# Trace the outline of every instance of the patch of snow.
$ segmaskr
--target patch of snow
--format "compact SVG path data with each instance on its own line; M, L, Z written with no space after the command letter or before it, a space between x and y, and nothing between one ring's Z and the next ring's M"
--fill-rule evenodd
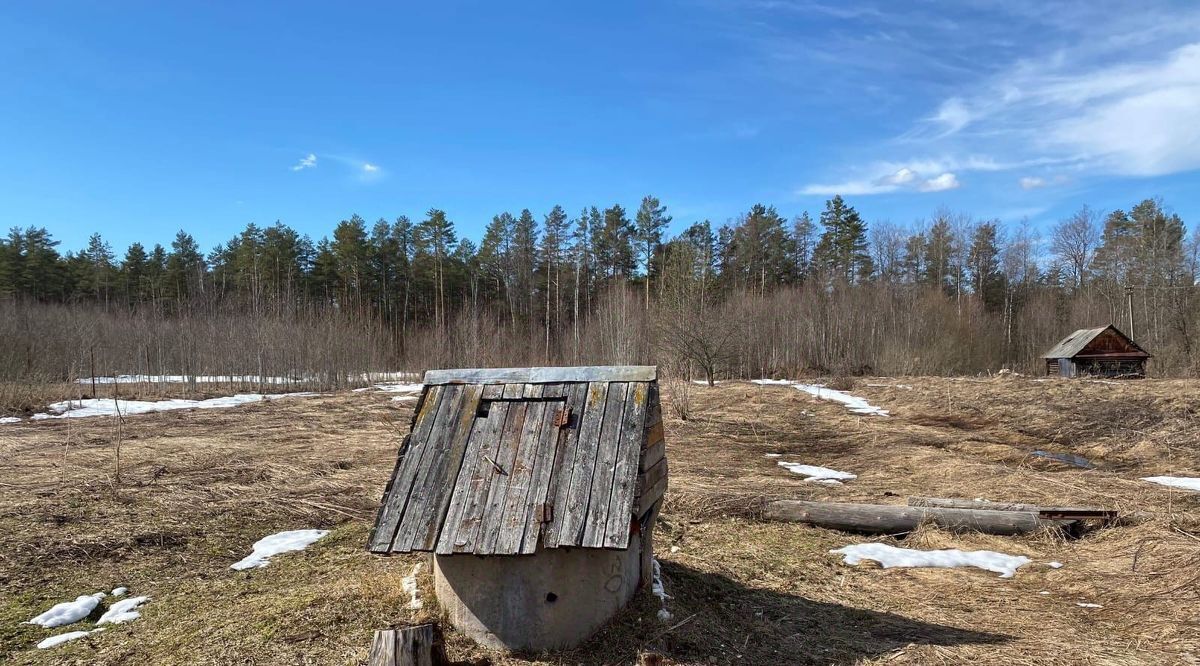
M681 550L680 547L676 546L671 546L670 551L673 554L677 553Z
M777 464L782 467L793 473L805 476L807 481L818 481L816 482L851 480L857 478L856 474L836 470L824 467L780 461Z
M671 598L666 592L662 581L660 564L656 558L652 560L652 592L660 601L661 607L657 614L658 619L663 622L667 622L672 619L672 615L666 608L666 601Z
M407 402L412 402L418 400L418 396L408 395L402 395L391 398L392 401Z
M124 595L128 592L127 588L122 586L123 587L118 587L112 590L111 595L115 597L119 597Z
M294 377L280 377L248 375L166 375L124 374L115 376L104 376L81 378L77 380L77 384L89 385L94 382L101 385L147 383L248 383L277 385L303 382L304 378Z
M87 631L76 631L68 632L47 638L38 643L36 647L39 649L49 649L61 644L75 640L91 634L101 632L105 630L104 628L100 628Z
M768 458L777 458L782 456L784 454L776 453L767 453L763 455Z
M834 479L822 479L808 478L804 481L819 483L827 485L844 485L844 483L838 480Z
M1093 603L1077 602L1076 605L1083 608L1103 608L1103 605Z
M784 380L758 379L750 382L761 385L783 385L792 386L796 389L814 396L818 399L839 402L852 412L858 414L886 417L890 415L888 411L872 405L862 398L842 391L831 389L819 384L806 384Z
M303 550L310 545L328 534L328 530L302 529L280 532L263 538L256 542L250 555L231 566L232 569L239 570L264 567L268 565L272 556L282 553Z
M1048 591L1043 591L1045 590L1037 592L1040 595L1048 595L1051 593Z
M422 567L422 563L416 563L410 573L410 574L402 579L402 589L410 596L410 600L406 605L408 609L414 610L418 610L423 607L423 603L419 597L419 590L417 582L417 575Z
M83 595L70 602L64 602L57 604L47 611L29 620L24 624L35 624L47 628L52 628L75 623L87 617L96 607L105 595L102 591L91 595Z
M393 393L420 393L423 388L423 384L419 383L378 383L370 387L380 392Z
M1142 480L1166 486L1180 488L1189 490L1200 491L1200 478L1190 477L1157 476L1151 477L1143 477Z
M118 624L134 620L140 618L140 613L137 609L144 603L150 599L144 595L120 600L112 605L97 621L97 625L112 624Z
M1062 563L1055 561L1053 561L1048 563L1049 568L1057 569L1063 567Z
M18 423L22 420L18 417L0 417L0 424Z
M119 411L121 416L186 409L215 409L232 407L269 400L297 397L310 397L318 394L311 392L278 394L244 394L200 400L173 399L157 401L117 400L105 399L83 399L54 403L48 406L49 413L41 413L31 416L32 420L113 416Z
M708 386L708 380L690 380L694 384L704 386ZM724 383L720 380L714 380L714 385Z
M1009 555L993 551L964 551L956 549L934 550L928 551L894 547L886 544L878 543L866 543L847 546L829 552L843 555L845 564L854 565L864 560L872 560L880 563L884 568L903 567L921 567L944 568L975 567L1000 574L1000 578L1011 578L1018 568L1032 561L1028 557Z

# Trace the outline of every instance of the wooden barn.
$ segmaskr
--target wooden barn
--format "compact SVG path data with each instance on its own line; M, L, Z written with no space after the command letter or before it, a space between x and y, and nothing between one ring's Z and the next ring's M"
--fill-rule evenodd
M1145 377L1145 362L1152 356L1114 326L1109 325L1104 327L1077 330L1059 342L1042 357L1046 360L1046 375L1068 377L1085 376L1122 377Z
M431 552L437 598L453 625L486 646L513 649L543 649L576 645L597 630L651 578L652 530L667 483L667 462L655 366L438 370L427 372L409 435L404 440L369 540L369 551L381 554Z

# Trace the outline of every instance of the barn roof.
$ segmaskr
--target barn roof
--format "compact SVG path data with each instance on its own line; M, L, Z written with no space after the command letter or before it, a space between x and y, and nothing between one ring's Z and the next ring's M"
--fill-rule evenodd
M413 422L386 490L369 544L370 551L387 554L417 551L506 555L534 553L537 549L562 547L627 548L632 525L662 496L666 486L666 462L655 366L615 366L611 367L429 370Z
M1108 325L1101 327L1077 330L1060 341L1052 348L1044 354L1043 358L1053 359L1058 358L1073 358L1085 350L1087 346L1107 331L1111 331L1130 347L1129 355L1144 358L1150 358L1149 354L1113 325Z

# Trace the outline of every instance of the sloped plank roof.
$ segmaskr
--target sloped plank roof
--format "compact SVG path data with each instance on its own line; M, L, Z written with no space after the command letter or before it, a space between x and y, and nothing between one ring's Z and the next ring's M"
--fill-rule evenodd
M513 384L530 383L595 382L603 381L614 382L644 382L656 380L656 366L581 366L572 367L493 368L432 370L426 372L424 379L426 385L461 383Z
M654 366L625 366L616 368L558 369L561 373L538 372L540 368L479 371L439 371L425 387L413 419L412 433L403 445L370 538L369 550L379 553L424 552L510 555L534 553L539 547L627 548L631 525L638 507L662 495L640 497L645 473L641 465L649 445L657 445L662 440ZM586 379L545 383L532 380L566 376ZM616 381L608 377L636 377L644 379ZM653 455L661 455L661 446L651 446Z
M1151 356L1131 339L1114 326L1109 325L1101 327L1077 330L1063 339L1043 355L1043 358L1051 359L1060 358L1072 358L1081 353L1091 342L1110 329L1146 357Z

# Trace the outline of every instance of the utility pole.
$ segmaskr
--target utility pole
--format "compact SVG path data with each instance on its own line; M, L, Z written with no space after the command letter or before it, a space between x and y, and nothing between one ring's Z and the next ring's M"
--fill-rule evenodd
M1127 298L1127 305L1129 325L1129 335L1130 339L1136 339L1134 319L1133 292L1132 286L1126 286L1125 291Z

